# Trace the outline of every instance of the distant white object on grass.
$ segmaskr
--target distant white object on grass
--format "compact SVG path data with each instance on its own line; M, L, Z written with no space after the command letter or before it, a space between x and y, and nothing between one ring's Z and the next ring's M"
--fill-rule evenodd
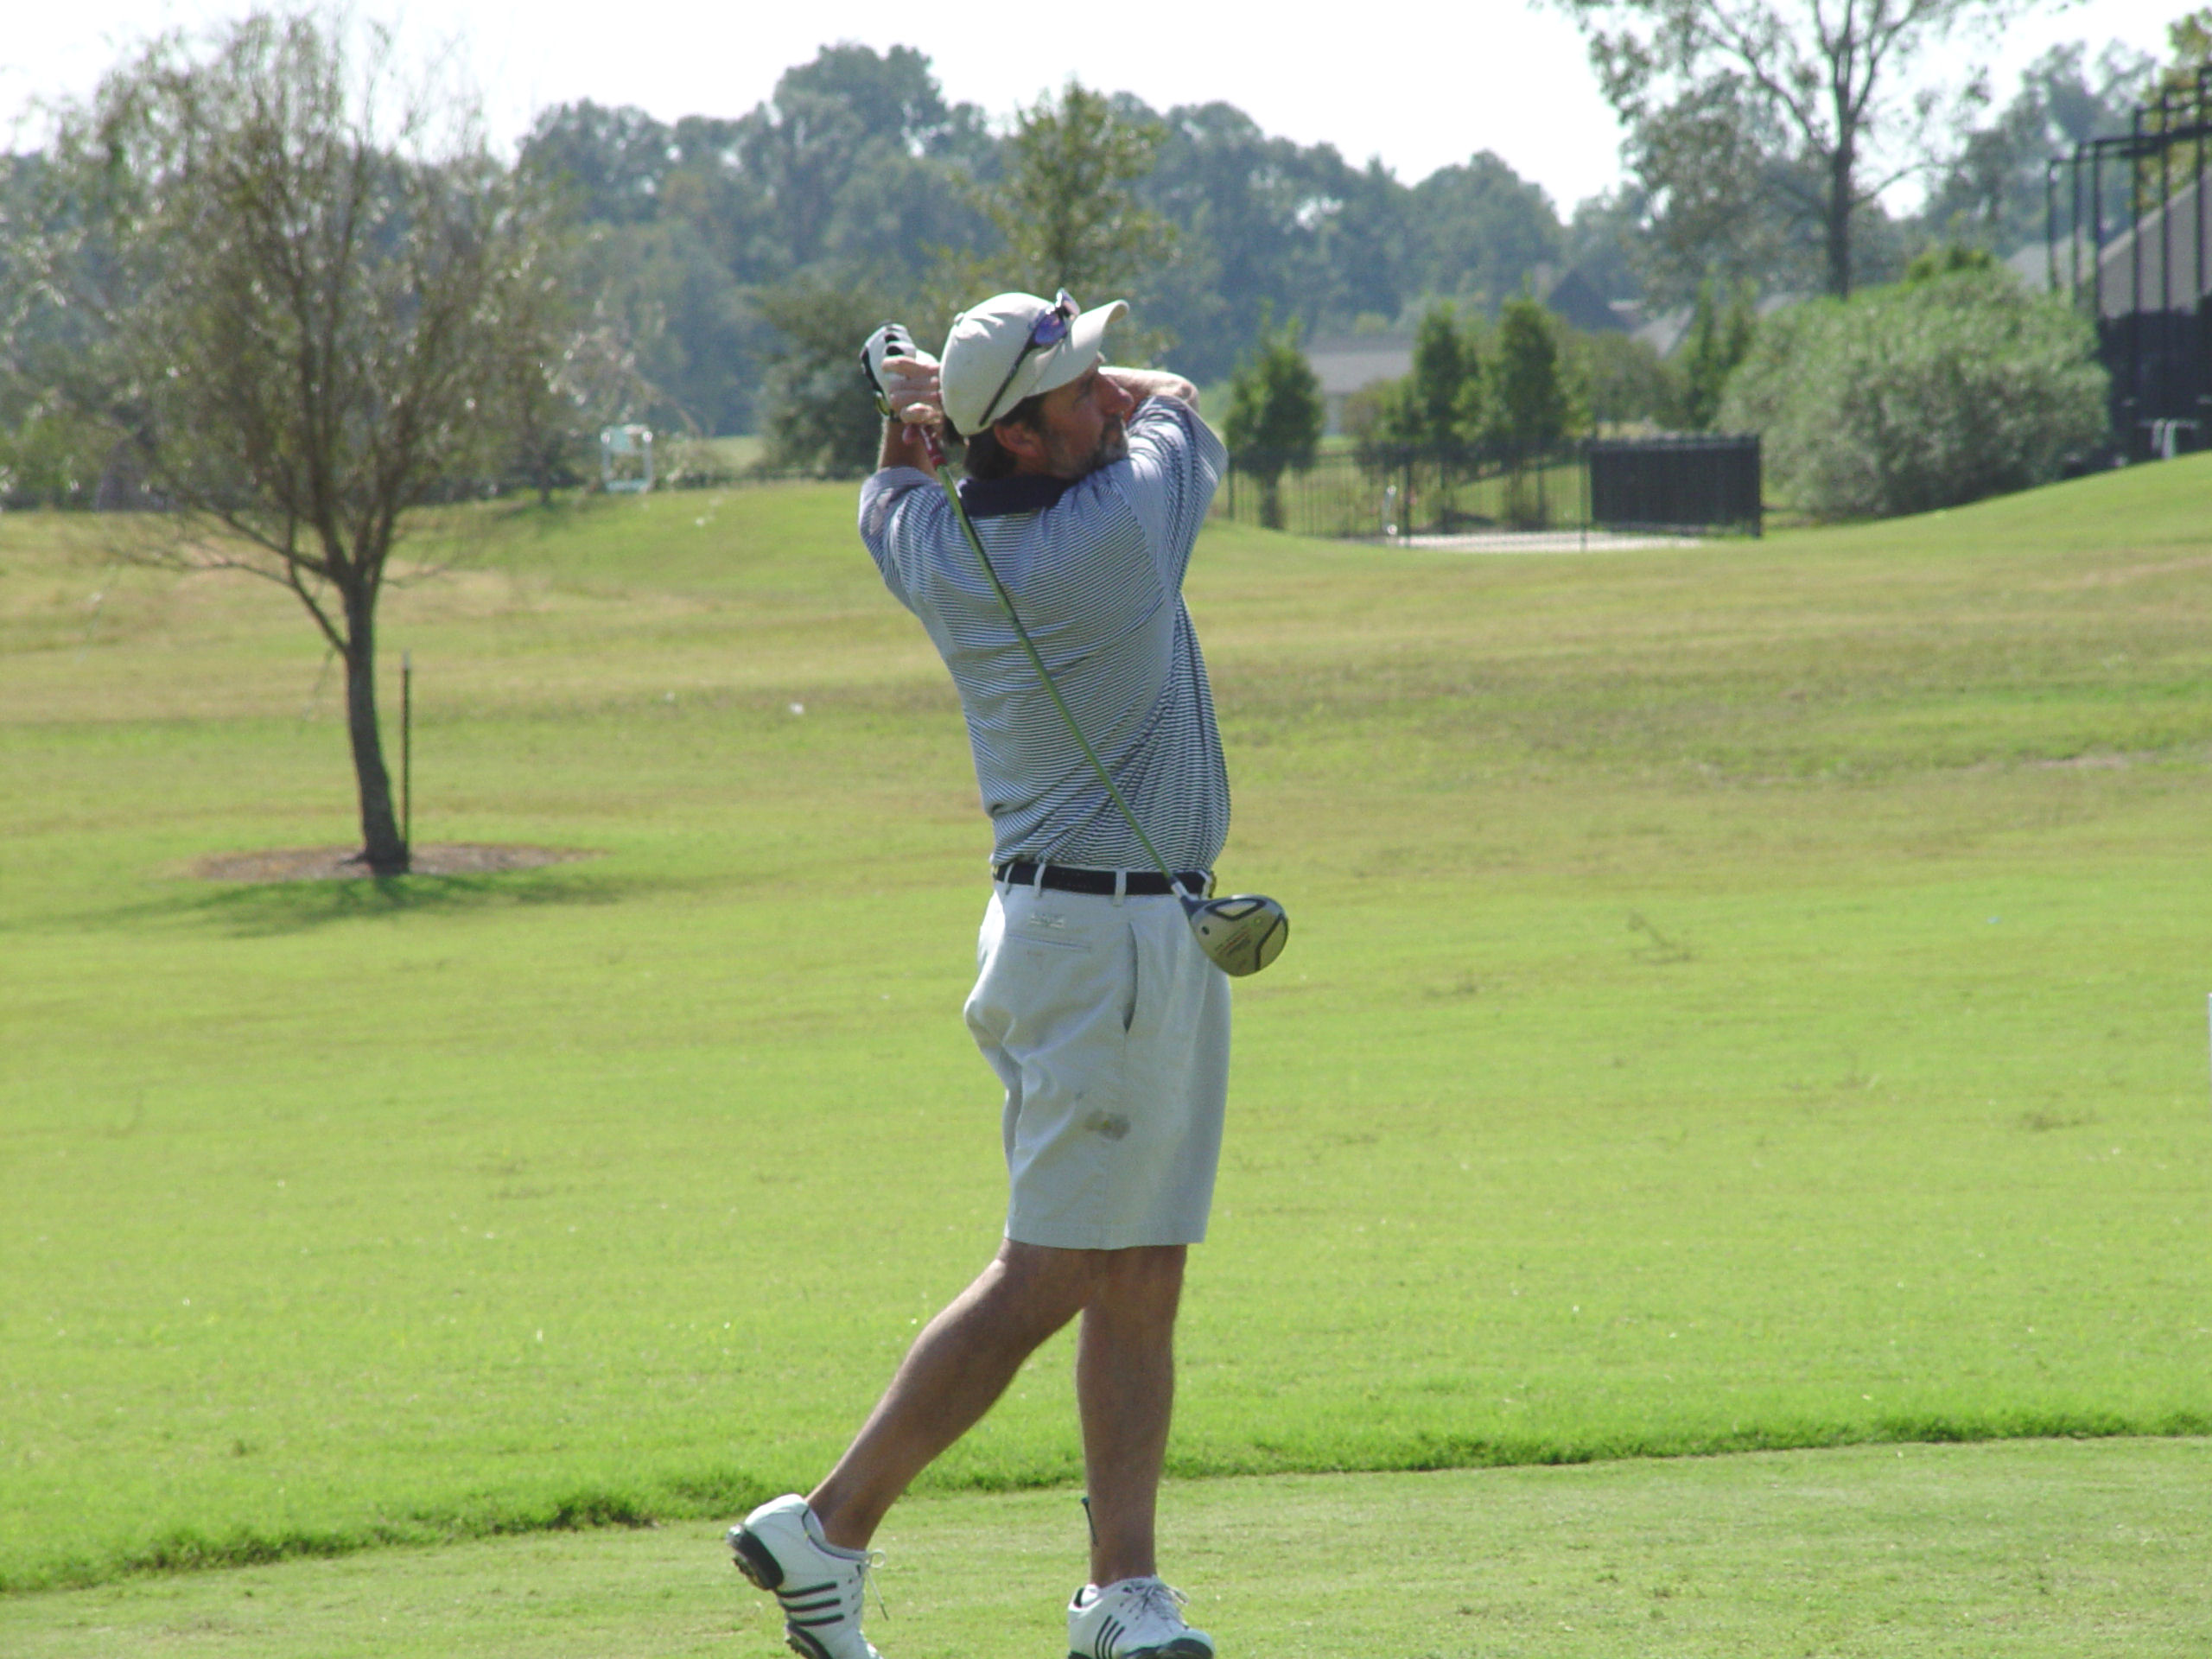
M2184 453L2181 435L2186 429L2193 440L2199 429L2199 422L2188 419L2164 419L2150 422L2152 449L2157 459L2171 461Z
M602 428L600 435L602 486L607 493L643 493L650 491L653 484L653 435L648 427L633 423Z
M1595 530L1569 529L1538 531L1495 530L1459 534L1413 535L1403 537L1397 544L1417 549L1465 553L1505 554L1572 554L1589 552L1616 552L1656 549L1694 548L1703 544L1699 537L1657 533L1627 533Z
M802 702L793 702L788 705L789 713L793 715L802 715L805 713L804 706Z

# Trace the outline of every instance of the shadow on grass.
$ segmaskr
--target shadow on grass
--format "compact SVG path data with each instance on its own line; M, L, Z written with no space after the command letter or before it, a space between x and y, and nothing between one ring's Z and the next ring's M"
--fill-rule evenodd
M188 884L144 902L85 914L75 918L82 926L118 928L169 923L207 925L234 937L264 938L305 934L324 928L419 914L459 914L501 909L613 905L649 890L664 890L665 882L555 868L537 871L247 883Z

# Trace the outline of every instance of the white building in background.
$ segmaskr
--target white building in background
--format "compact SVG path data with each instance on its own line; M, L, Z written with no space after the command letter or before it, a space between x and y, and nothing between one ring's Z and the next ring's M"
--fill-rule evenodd
M1325 433L1335 435L1344 431L1344 413L1345 402L1352 394L1376 385L1402 378L1412 371L1413 335L1398 332L1316 336L1303 345L1304 354L1319 382L1326 411Z

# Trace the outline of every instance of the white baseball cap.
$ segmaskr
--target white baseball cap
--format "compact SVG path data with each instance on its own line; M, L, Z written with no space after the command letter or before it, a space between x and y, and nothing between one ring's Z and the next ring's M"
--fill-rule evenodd
M1100 355L1106 327L1127 313L1127 302L1118 300L1086 312L1063 289L1053 302L1020 291L999 294L957 316L948 336L940 372L941 406L956 432L971 437L1007 416L1023 400L1066 384L1084 373Z

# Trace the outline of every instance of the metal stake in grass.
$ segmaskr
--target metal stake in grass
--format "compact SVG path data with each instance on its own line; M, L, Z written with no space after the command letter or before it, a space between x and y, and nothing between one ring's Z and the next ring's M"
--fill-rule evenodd
M970 547L1007 614L1016 636L1072 737L1154 866L1180 900L1189 925L1204 952L1230 976L1251 976L1274 961L1287 941L1288 924L1285 909L1272 899L1253 893L1211 899L1190 893L1159 853L1079 727L1019 616L1010 594L1001 582L959 496L953 472L937 433L925 423L918 428L932 467Z
M412 842L411 824L411 651L403 653L402 811L401 841L403 848L411 851Z

